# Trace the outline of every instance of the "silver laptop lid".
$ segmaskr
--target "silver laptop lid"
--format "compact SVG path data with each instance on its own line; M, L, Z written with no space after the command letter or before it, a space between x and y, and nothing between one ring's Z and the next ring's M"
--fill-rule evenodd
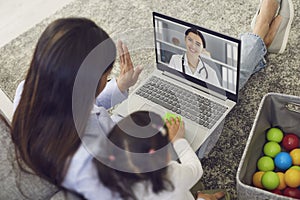
M154 35L155 41L156 61L158 69L190 82L204 88L208 91L219 94L237 103L238 96L238 92L240 65L240 56L241 40L227 36L223 34L212 31L196 25L154 12L153 13Z

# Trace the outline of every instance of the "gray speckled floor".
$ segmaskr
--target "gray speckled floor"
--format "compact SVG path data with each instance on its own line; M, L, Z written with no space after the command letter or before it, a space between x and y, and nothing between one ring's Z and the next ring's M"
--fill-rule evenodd
M143 39L147 37L148 31L152 31L152 10L200 25L213 30L236 37L241 33L249 31L251 19L255 12L259 1L239 0L230 0L226 1L220 0L184 0L180 1L172 0L163 1L153 0L149 1L135 0L125 0L121 1L105 0L76 0L15 39L0 49L0 86L12 99L18 83L23 79L28 68L35 44L43 29L53 20L60 17L81 16L90 18L103 28L113 37L120 37L126 39L132 52L134 63L143 65L145 69L141 78L147 75L153 68L155 60L152 42L148 37L149 44L145 45ZM208 158L203 158L204 175L202 180L207 189L220 188L226 188L232 194L232 199L236 199L236 171L257 110L262 97L269 92L276 92L300 96L300 39L299 35L300 25L299 9L300 1L294 0L295 16L286 51L280 55L268 55L267 59L269 64L265 69L254 75L240 92L239 102L226 119L224 128L220 139ZM139 33L144 36L138 39L133 33ZM138 46L146 47L138 50ZM113 74L119 72L115 70Z

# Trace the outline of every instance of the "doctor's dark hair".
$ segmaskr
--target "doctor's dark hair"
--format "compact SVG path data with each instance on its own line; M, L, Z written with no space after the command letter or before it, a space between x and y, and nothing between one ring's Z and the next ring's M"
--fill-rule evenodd
M206 48L206 43L205 39L203 35L200 31L195 28L190 28L186 30L185 33L185 37L191 32L197 35L201 38L203 44L203 48Z
M46 28L40 37L36 46L30 67L27 73L20 101L13 117L12 126L12 139L15 145L17 157L20 161L24 161L33 173L47 180L57 186L61 186L61 184L67 171L70 159L77 150L81 143L80 135L82 135L87 121L90 114L97 91L91 93L90 97L81 97L89 100L81 105L83 111L81 116L81 127L75 127L73 116L72 97L74 84L79 70L82 63L92 50L104 41L110 44L112 47L108 53L114 58L110 64L94 63L88 67L100 69L105 72L111 71L116 55L116 48L114 43L106 32L89 19L81 18L62 18L54 21ZM86 83L90 83L90 76L88 73L85 78ZM104 55L99 55L102 60Z
M94 159L94 163L96 164L98 170L98 174L103 184L116 194L118 194L124 199L137 199L132 188L136 183L146 183L145 187L152 187L152 191L156 194L165 190L171 191L175 188L167 176L167 166L169 162L169 153L167 145L170 143L167 130L161 117L153 112L143 111L137 111L124 118L117 124L113 128L108 135L108 138L120 151L115 148L108 148L108 152L107 159L109 159L110 164L105 164L98 159ZM128 124L136 124L133 128L137 133L125 133L129 131L124 130L124 125L131 126ZM138 153L148 157L142 161L129 153ZM126 170L118 170L118 165L131 170L124 171ZM146 172L143 171L144 167L154 169ZM157 125L161 127L163 128L157 128ZM150 127L149 129L145 129L145 127ZM144 137L150 134L150 137ZM151 128L152 125L155 128Z

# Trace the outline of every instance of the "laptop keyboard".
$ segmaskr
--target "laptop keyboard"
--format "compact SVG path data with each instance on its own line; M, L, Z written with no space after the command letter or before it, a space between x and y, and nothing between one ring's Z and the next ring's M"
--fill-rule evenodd
M167 81L157 77L153 77L148 80L149 81L136 91L136 94L151 101L164 107L171 111L187 118L205 127L210 129L219 119L227 109L226 107L222 105L212 101L204 97L191 92L179 86L173 84Z

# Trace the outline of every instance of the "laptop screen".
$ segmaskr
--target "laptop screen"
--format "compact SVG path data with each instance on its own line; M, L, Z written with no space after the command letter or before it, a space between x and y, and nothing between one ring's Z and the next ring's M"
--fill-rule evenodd
M206 29L202 27L154 12L153 15L155 41L156 59L158 69L169 72L208 89L209 91L213 91L219 93L236 102L237 101L239 77L240 53L240 40Z

